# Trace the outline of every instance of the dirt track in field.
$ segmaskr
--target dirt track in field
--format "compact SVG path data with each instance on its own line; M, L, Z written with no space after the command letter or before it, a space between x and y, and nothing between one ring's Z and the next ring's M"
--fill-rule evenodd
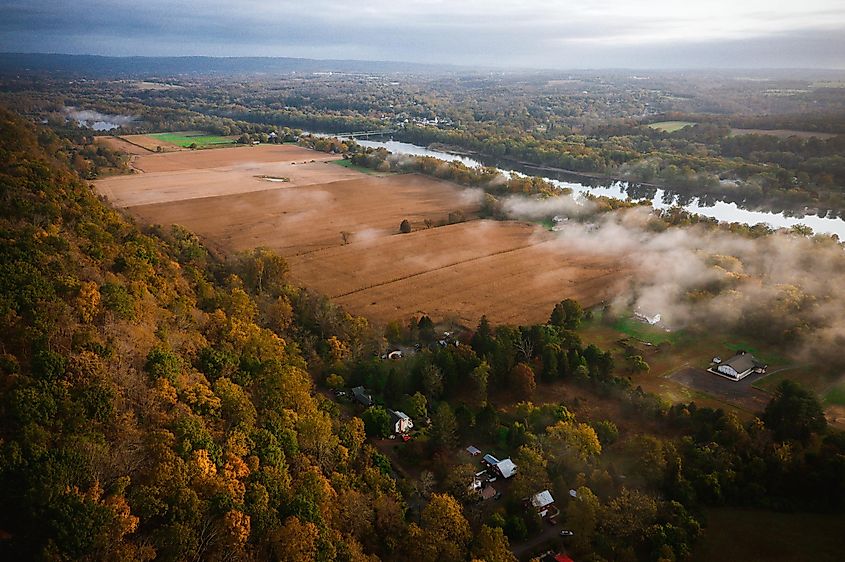
M292 277L299 283L324 293L353 312L380 323L425 312L435 319L451 318L473 326L484 313L495 323L528 323L545 321L555 303L569 296L588 306L610 297L627 278L620 265L607 259L573 253L559 237L533 224L476 220L444 226L449 213L460 210L471 219L478 208L478 193L420 175L373 177L327 162L336 157L291 146L260 146L138 155L134 162L147 172L96 181L96 188L118 206L125 207L144 224L179 224L202 236L209 245L224 251L240 251L260 246L272 248L290 261ZM415 230L409 234L398 234L399 223L408 218ZM288 179L284 182L271 182L261 176ZM426 223L442 226L425 228Z

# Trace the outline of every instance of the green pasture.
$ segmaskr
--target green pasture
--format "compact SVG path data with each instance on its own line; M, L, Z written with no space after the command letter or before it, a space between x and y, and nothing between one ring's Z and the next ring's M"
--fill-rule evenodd
M236 141L233 137L227 136L211 135L204 132L192 132L179 132L157 133L148 135L149 137L187 148L195 144L197 148L228 144L232 144Z

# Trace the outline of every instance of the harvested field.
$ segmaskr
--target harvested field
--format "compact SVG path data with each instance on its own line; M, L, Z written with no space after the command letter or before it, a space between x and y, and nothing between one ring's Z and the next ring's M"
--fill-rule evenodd
M121 151L131 155L135 155L150 154L151 151L136 144L133 144L119 137L109 136L96 136L96 142L116 151Z
M320 161L306 164L294 164L290 162L260 163L245 162L241 164L226 167L137 174L132 176L112 177L97 182L97 187L115 206L126 207L247 193L258 191L286 189L349 179L360 179L362 174ZM132 164L147 165L148 160L139 156ZM205 204L215 206L212 201ZM167 155L155 155L162 158Z
M554 304L567 297L574 298L587 307L608 298L623 281L619 265L603 258L573 253L552 234L531 224L512 222L472 221L464 223L372 240L366 240L294 257L289 259L294 277L304 285L316 288L353 313L384 322L422 312L434 318L454 317L468 325L474 325L484 313L495 323L530 323L546 321Z
M307 162L336 160L338 156L313 151L293 145L247 145L208 150L200 150L194 151L181 149L177 152L162 154L148 154L135 160L135 167L144 172L162 172L187 171L248 165L263 163L293 162L302 163Z
M575 253L556 235L533 224L477 220L425 229L425 224L443 225L450 213L460 210L472 219L479 206L479 192L420 175L371 176L327 162L335 157L292 146L267 145L263 146L139 155L135 165L148 172L96 181L97 189L146 224L179 224L203 237L210 246L229 253L264 246L288 258L295 281L326 294L350 311L380 323L425 312L437 320L448 317L473 326L484 313L495 323L530 323L545 321L556 302L571 296L587 307L611 296L628 277L619 264L607 258ZM415 230L408 234L397 234L401 220L408 219Z
M401 221L407 218L413 225L421 227L426 219L444 222L449 212L459 209L471 213L477 205L463 196L453 184L413 175L377 178L362 175L354 171L327 164L308 164L327 174L343 174L356 178L310 185L294 186L294 178L288 183L276 183L253 178L255 185L268 186L260 191L136 206L130 209L143 223L181 224L225 249L242 250L259 246L269 247L283 255L289 256L342 244L341 232L349 232L358 239L382 236L397 232ZM98 184L98 189L107 194L106 187L122 184L118 179ZM238 189L234 181L229 188Z
M161 147L162 151L167 152L187 150L182 147L168 142L145 135L125 135L119 138L125 141L153 153L156 153L158 147Z

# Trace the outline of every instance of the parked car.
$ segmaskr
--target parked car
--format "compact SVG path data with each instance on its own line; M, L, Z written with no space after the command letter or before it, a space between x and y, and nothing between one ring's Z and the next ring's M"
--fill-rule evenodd
M560 536L563 537L570 537L574 536L574 532L570 530L561 530L560 532Z

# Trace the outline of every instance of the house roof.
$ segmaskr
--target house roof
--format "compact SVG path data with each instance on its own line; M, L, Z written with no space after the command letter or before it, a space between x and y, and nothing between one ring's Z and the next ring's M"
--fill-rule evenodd
M751 353L739 353L738 354L722 362L720 366L729 366L739 373L745 372L758 366L762 365Z
M373 401L371 395L367 393L366 389L363 386L353 387L352 390L353 396L360 402L365 405L371 405Z
M513 475L516 471L516 465L508 458L500 461L495 465L504 478L508 478Z
M485 462L491 465L496 465L500 462L497 458L490 454L485 454L483 458L484 462Z
M391 420L394 424L400 420L410 420L409 416L404 413L400 411L389 410L388 411L391 416Z
M476 447L471 445L466 448L466 450L469 454L473 456L477 455L481 453L481 450Z
M534 507L539 509L547 506L555 502L549 490L545 490L536 494L531 498L531 502Z

